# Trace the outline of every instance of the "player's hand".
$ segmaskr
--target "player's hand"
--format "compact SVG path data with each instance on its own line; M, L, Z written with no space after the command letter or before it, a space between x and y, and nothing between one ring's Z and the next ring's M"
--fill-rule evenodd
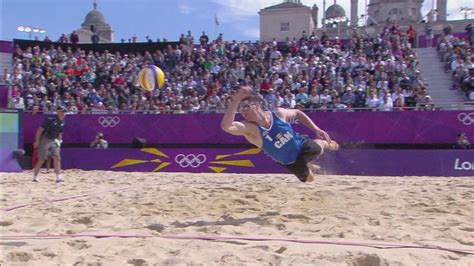
M322 130L319 130L317 133L319 138L323 139L330 143L331 143L332 140L331 139L329 135L326 131Z
M242 87L241 87L237 93L237 97L241 100L248 97L251 94L252 90L249 86L244 86Z
M60 139L55 139L54 141L57 146L57 147L61 147L62 143L62 140Z

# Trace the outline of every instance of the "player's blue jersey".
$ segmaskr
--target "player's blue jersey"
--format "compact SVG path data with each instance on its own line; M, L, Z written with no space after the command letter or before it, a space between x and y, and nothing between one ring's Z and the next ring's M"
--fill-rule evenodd
M262 148L266 154L270 156L274 160L280 163L285 165L290 164L296 161L297 157L300 152L304 139L301 135L295 133L290 124L283 120L278 117L275 112L272 111L272 123L270 128L266 129L262 127L258 126L262 139Z

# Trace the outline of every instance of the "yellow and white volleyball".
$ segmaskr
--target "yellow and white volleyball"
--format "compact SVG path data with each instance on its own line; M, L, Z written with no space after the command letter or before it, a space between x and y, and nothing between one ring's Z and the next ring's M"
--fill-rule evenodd
M165 75L163 71L158 67L153 65L151 65L144 68L140 71L138 75L139 77L139 83L142 88L147 91L153 91L154 89L158 89L162 88L165 82Z

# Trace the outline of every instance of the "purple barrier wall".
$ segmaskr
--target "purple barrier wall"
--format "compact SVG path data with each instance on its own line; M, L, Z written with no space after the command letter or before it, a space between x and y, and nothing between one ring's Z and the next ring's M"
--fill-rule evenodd
M0 85L0 108L7 108L8 106L8 87Z
M13 155L11 150L0 149L0 173L3 172L21 172L22 170L16 159L13 158Z
M87 170L102 170L133 171L150 172L154 171L175 172L192 172L196 173L205 172L257 173L255 172L261 172L264 168L266 173L280 173L283 169L277 165L273 165L271 159L261 154L261 150L256 148L246 149L217 149L195 148L156 148L134 149L88 149L64 148L62 151L63 168L75 168Z
M398 143L415 144L438 143L453 143L458 133L465 132L469 139L474 139L474 111L410 111L408 112L323 112L309 113L310 117L322 128L329 132L332 137L341 143ZM223 114L176 115L171 114L167 115L67 115L64 139L67 144L82 143L88 143L94 139L96 132L103 132L110 143L131 143L134 137L146 138L148 143L165 144L176 143L183 144L237 144L246 143L245 138L233 136L222 131L220 125ZM39 115L25 114L23 122L24 134L24 143L33 143L36 129L42 123L44 116ZM299 132L313 136L304 126L298 124L294 127Z
M84 149L64 148L62 154L63 168L68 169L73 168L87 170L106 170L136 172L157 172L232 173L287 173L286 169L275 163L259 149L198 149L180 148L114 149L103 150L95 149ZM350 175L402 176L474 176L474 150L372 150L368 149L354 150L343 150L336 152L327 152L317 161L327 174Z
M0 39L0 53L13 53L14 49L13 48L13 42L9 41L1 41Z

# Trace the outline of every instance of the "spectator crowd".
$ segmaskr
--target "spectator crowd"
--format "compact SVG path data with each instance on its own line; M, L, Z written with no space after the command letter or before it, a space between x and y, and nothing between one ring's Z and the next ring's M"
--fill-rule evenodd
M462 91L470 101L474 101L474 53L473 49L474 41L474 25L468 24L465 29L466 31L466 38L455 37L449 30L442 33L437 46L438 52L441 58L441 61L445 63L445 70L453 76L453 84L451 89L455 90L458 89Z
M37 113L51 112L58 106L66 107L69 113L174 113L201 112L223 112L240 85L250 85L261 97L267 109L284 107L318 111L353 111L359 108L383 111L418 109L430 109L431 100L419 71L416 55L412 49L410 33L402 31L395 23L388 22L381 33L370 37L360 36L355 32L350 40L329 39L327 35L317 36L303 32L300 38L281 42L248 42L226 41L222 34L212 41L204 32L196 40L190 31L181 35L177 46L168 45L166 49L139 53L118 53L85 51L73 45L64 50L52 43L50 48L29 47L25 49L15 47L13 73L4 72L3 79L11 87L10 106ZM162 89L147 93L140 89L137 78L138 71L149 64L153 64L163 69L166 74L166 83ZM445 58L450 58L454 48L442 48L440 43L440 50ZM446 43L453 41L446 38Z

